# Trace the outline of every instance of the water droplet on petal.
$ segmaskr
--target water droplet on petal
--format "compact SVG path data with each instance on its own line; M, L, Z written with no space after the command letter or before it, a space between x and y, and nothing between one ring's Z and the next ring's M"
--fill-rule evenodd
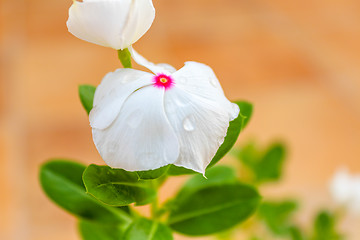
M191 132L191 131L195 130L195 128L194 117L191 115L189 116L183 120L183 128L187 131Z
M209 78L209 81L212 86L216 88L218 88L218 85L216 79L212 78Z

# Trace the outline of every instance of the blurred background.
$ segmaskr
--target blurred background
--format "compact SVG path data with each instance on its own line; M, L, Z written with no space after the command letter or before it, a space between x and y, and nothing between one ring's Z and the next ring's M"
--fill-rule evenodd
M179 69L187 59L206 63L212 67L220 80L228 98L234 100L248 100L254 104L255 111L249 126L240 136L238 144L253 138L264 146L275 140L283 140L289 149L284 178L281 184L268 187L261 192L265 197L298 196L303 200L300 219L305 225L314 209L333 204L328 192L328 181L339 166L348 166L352 172L360 172L360 1L356 0L188 0L154 0L157 14L152 27L134 47L146 57L154 62L167 62ZM63 157L89 163L103 164L93 144L87 116L80 103L77 93L77 85L86 83L98 85L105 74L120 67L115 51L79 40L68 32L65 24L72 1L20 0L0 0L0 228L0 239L28 240L63 239L72 240L79 239L74 218L50 202L40 189L38 178L39 165L49 158ZM360 218L348 216L341 226L351 240L356 239ZM168 182L162 192L164 196L174 193L182 178Z

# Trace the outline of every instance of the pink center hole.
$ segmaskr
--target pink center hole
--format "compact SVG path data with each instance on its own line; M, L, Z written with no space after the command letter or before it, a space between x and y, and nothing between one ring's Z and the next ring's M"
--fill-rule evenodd
M171 76L170 76L163 74L159 74L155 76L154 77L153 82L155 87L161 88L165 88L165 90L169 89L175 84Z

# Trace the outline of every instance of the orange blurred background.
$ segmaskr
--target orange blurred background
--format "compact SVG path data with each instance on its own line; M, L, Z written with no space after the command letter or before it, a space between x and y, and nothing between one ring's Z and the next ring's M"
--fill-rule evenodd
M240 136L238 144L253 138L266 145L275 139L285 140L289 149L284 180L280 185L271 185L262 191L264 197L298 196L304 201L299 221L304 225L309 224L314 209L333 205L328 192L328 181L338 166L346 165L354 172L360 172L360 1L356 0L189 0L154 0L157 14L152 27L148 32L134 47L147 58L154 62L167 62L179 69L185 60L194 60L208 64L213 68L221 82L227 97L233 100L242 99L250 101L256 106L253 118L245 132ZM92 142L88 118L78 99L77 86L85 83L97 85L106 73L120 67L115 51L82 41L69 34L65 24L71 1L21 0L0 0L0 197L0 239L29 240L74 240L78 238L75 219L49 201L41 191L37 177L40 164L51 157L65 157L87 163L103 164ZM349 232L349 239L356 240L356 232L360 219L350 215L342 225L343 231ZM163 196L172 194L180 180L171 180L162 191Z

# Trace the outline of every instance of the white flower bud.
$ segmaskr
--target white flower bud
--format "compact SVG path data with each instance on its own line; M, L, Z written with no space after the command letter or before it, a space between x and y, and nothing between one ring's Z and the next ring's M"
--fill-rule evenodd
M74 35L79 38L86 41L103 46L113 48L117 50L121 49L122 50L130 46L134 43L150 28L155 16L155 10L153 6L152 0L83 0L83 2L74 1L69 10L69 17L67 23L68 30Z

